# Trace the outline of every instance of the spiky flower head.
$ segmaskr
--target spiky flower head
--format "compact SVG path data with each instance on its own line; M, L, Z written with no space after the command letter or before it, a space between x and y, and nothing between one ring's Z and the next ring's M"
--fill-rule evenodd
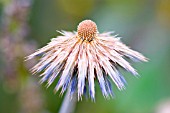
M121 42L119 38L114 35L113 37L112 32L101 33L103 34L98 33L97 26L93 21L89 20L84 20L78 25L77 32L68 32L64 31L60 32L63 36L58 36L57 38L53 38L46 46L39 49L34 53L27 57L28 60L33 58L37 56L41 56L40 60L32 69L33 74L37 73L41 73L41 83L47 81L47 86L49 86L53 83L56 78L60 78L55 88L55 92L61 89L61 93L63 94L69 86L70 88L70 93L71 97L76 91L78 94L78 99L81 99L82 95L88 92L90 97L94 100L95 98L95 79L99 83L103 96L107 98L113 95L111 84L110 80L114 82L118 89L121 90L125 88L125 84L126 82L124 78L121 74L119 70L120 66L126 70L134 75L139 75L136 71L124 58L128 58L134 61L147 61L147 59L141 54L131 49ZM88 91L86 90L88 86Z

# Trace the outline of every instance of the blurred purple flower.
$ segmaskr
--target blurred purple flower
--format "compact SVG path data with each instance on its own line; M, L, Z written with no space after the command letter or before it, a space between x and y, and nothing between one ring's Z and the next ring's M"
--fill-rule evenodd
M98 33L97 26L93 21L89 20L85 20L78 25L77 32L68 32L64 31L60 32L63 36L58 36L57 38L53 38L50 43L46 46L38 50L34 53L27 57L27 60L34 58L36 56L41 56L40 61L32 69L32 74L43 72L40 76L42 76L41 83L47 81L47 85L50 86L58 76L59 80L54 90L57 91L61 88L62 95L68 87L71 86L70 95L77 91L78 93L78 100L81 99L83 94L86 93L86 87L88 86L89 90L89 94L92 100L96 99L95 98L95 87L94 80L98 80L103 96L107 98L113 95L111 84L109 78L113 81L118 88L120 90L124 89L126 82L124 78L118 70L118 67L121 67L130 72L134 75L138 75L135 69L124 59L125 57L129 58L134 61L147 61L147 59L141 54L133 50L132 50L120 41L120 38L111 35L113 32L101 33L103 34Z

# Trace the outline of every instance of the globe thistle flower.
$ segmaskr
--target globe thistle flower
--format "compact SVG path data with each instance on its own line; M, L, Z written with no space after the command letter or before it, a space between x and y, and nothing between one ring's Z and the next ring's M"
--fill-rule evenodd
M50 40L52 41L45 46L39 49L34 53L27 57L27 60L31 59L37 56L41 56L40 60L31 70L33 74L41 73L41 83L47 81L47 86L51 85L58 76L59 80L55 87L55 91L61 90L62 95L70 85L70 95L76 92L78 93L78 99L81 99L83 94L85 93L88 86L88 91L91 98L93 101L95 98L95 80L98 81L101 90L104 97L107 98L113 95L110 79L114 82L118 89L121 90L125 88L125 84L126 82L124 78L119 71L118 68L121 67L136 76L138 74L134 68L124 59L128 58L134 61L142 61L146 62L148 60L143 55L131 49L121 42L117 36L111 36L112 32L108 32L100 34L97 29L97 25L93 21L89 20L84 20L78 25L77 32L69 32L65 31L59 32L64 36L59 36Z

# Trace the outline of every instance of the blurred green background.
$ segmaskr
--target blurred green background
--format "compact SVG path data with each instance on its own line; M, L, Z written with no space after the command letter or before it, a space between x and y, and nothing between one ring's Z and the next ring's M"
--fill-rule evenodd
M116 95L114 99L106 100L103 97L99 88L98 84L96 84L96 102L94 103L84 98L83 101L78 102L74 113L170 113L170 53L170 0L0 0L0 113L58 113L64 96L60 98L59 93L54 94L53 90L55 84L46 90L45 84L41 85L38 83L39 79L38 76L31 76L29 70L36 62L36 58L35 61L24 62L24 57L28 55L38 48L43 46L50 41L50 39L59 35L55 30L62 30L75 31L78 23L85 19L91 19L97 23L99 32L114 31L122 37L122 41L134 49L142 53L151 60L147 63L131 63L138 71L141 77L138 79L126 72L123 73L128 83L126 90L122 91L118 91L114 85L113 90Z

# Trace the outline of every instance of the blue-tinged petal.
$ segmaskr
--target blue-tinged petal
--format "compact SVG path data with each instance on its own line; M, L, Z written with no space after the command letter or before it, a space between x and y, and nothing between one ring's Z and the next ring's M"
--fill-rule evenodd
M93 62L93 65L96 65L94 66L97 78L99 82L100 87L102 91L103 96L107 98L108 96L105 86L105 82L103 76L102 69L99 65L99 62L97 62L98 60L94 47L91 46L93 45L88 45L87 47L87 51L89 58L89 62Z
M140 62L141 60L137 57L129 54L125 54L125 56L129 58L133 61L136 62Z
M122 82L127 85L127 82L123 75L122 75L120 71L118 71L119 76Z
M106 90L104 77L103 76L102 69L98 66L100 65L96 65L96 73L97 77L100 87L100 88L102 92L103 96L107 98L108 96L108 94Z
M71 88L70 93L72 96L73 94L76 90L78 81L77 80L77 76L73 76L71 84Z
M62 63L60 67L60 65L56 66L54 71L53 75L50 75L52 76L48 79L48 83L47 87L48 87L53 83L56 78L61 72L62 68L64 67L65 63Z
M61 93L62 95L66 90L67 88L70 83L71 79L71 75L69 75L66 80L62 88Z
M46 63L46 64L40 66L37 70L37 72L41 72L42 71L49 66L50 63Z
M70 54L69 55L67 59L66 63L64 67L64 69L58 83L57 84L55 88L56 91L58 91L64 84L68 76L72 76L73 72L74 72L74 68L75 68L78 55L80 43L78 39L76 43L74 43L74 44Z
M78 59L78 99L81 99L82 95L83 95L85 83L85 79L87 76L88 61L86 53L86 48L83 43L80 47L80 49Z
M50 70L49 70L43 73L43 76L41 80L40 79L40 83L42 83L48 80L53 73L53 69L52 69Z
M86 47L87 49L86 53L87 51L87 56L88 60L87 58L88 64L88 78L89 90L90 96L93 101L95 101L95 85L94 82L95 74L94 70L95 72L95 67L96 65L95 60L93 56L94 54L91 53L90 48L91 45L89 44L88 43Z
M99 45L96 44L97 49L101 51L101 53L103 53L106 57L107 55L106 59L108 56L109 59L118 64L129 72L133 74L134 75L138 75L138 74L134 68L128 63L130 62L128 62L124 59L122 57L119 53L114 50L111 49L102 44L97 44Z
M111 83L108 77L107 76L107 75L104 76L105 82L106 90L108 94L112 97L114 96L114 93L113 92Z

